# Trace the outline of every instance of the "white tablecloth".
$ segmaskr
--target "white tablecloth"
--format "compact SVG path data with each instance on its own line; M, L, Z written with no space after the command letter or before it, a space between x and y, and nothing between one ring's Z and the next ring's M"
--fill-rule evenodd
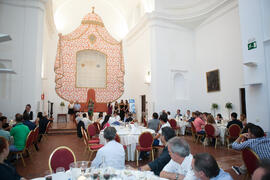
M185 135L185 130L187 126L189 123L185 121L181 120L183 121L180 120L177 120L177 124L180 128L180 133L181 135Z
M143 132L149 132L153 134L155 133L155 131L151 129L148 129L144 127L140 126L134 129L130 129L129 127L119 126L113 126L116 128L117 132L117 133L120 137L121 144L126 145L127 147L127 160L130 161L134 161L135 159L135 155L136 145L138 142L139 135ZM106 144L106 140L105 140L103 135L103 131L101 131L99 136L101 145L102 144Z
M219 127L221 140L222 145L226 144L225 143L225 140L226 126L225 124L217 124L218 129Z
M110 179L115 180L138 180L142 179L149 180L166 180L164 179L154 175L153 172L147 171L138 171L126 169L122 170L116 170L112 168L105 168L101 169L92 169L90 173L89 174L88 168L86 171L88 175L86 176L88 176L87 180L90 180L94 178L90 177L95 173L97 173L100 175L99 176L103 177L104 172L107 171L107 173L117 175L114 177ZM82 177L78 177L80 176L80 169L74 171L76 173L72 173L73 171L71 170L66 171L68 172L62 172L50 175L52 178L52 180L77 180L78 178L83 180L86 178ZM41 178L36 178L32 180L45 180L45 177L39 177Z

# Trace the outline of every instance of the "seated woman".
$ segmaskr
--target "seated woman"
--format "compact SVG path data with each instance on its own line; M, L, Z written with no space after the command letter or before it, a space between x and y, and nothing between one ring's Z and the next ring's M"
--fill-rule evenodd
M215 131L214 136L218 136L220 133L220 131L216 124L216 123L213 116L211 114L207 116L207 124L211 124L215 129Z
M216 121L217 119L217 123L221 123L223 119L222 115L221 114L217 114Z
M14 168L4 162L4 159L6 159L9 153L9 144L7 140L3 137L0 136L0 179L5 179L20 180L21 178L19 174L18 174Z
M110 115L106 115L103 122L102 121L101 128L102 130L105 129L105 128L110 126L110 124L108 122L110 118Z

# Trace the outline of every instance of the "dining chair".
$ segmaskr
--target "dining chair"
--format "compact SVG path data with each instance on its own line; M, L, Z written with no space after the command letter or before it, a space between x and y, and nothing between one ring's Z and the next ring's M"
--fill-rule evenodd
M236 140L239 136L241 132L241 130L240 126L236 124L232 124L229 128L228 131L228 135L226 137L228 150L229 148L229 143L231 139L234 140Z
M246 179L252 175L255 170L259 167L259 163L260 159L258 155L251 149L250 148L246 148L242 150L242 158L247 169L247 173L248 172L245 177L245 179Z
M215 130L214 126L210 124L206 124L205 126L206 138L210 139L215 138L215 150L218 142L219 139L220 141L220 135L216 136L215 135ZM204 145L205 147L205 144Z
M152 162L154 159L154 154L152 146L154 140L152 134L149 132L143 132L139 137L138 142L139 140L139 145L136 146L136 152L137 166L139 165L138 161L139 157L139 152L147 152L151 151L152 155Z
M61 147L57 147L51 154L49 158L49 168L51 172L51 173L55 173L55 172L58 167L62 167L66 170L65 171L69 170L69 167L70 163L75 162L76 162L76 158L74 153L69 147L63 146L59 146Z

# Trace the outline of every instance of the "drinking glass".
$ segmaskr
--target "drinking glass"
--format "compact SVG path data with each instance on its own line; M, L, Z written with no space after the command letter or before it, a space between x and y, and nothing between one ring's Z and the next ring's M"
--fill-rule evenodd
M63 167L59 167L56 169L56 173L63 172L65 172L65 168Z

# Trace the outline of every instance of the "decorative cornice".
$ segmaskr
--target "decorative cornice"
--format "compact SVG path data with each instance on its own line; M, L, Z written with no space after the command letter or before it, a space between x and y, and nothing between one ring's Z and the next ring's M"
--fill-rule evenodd
M104 24L101 22L89 20L82 20L81 24L85 24L83 25L87 24L96 25L103 27L104 27Z

